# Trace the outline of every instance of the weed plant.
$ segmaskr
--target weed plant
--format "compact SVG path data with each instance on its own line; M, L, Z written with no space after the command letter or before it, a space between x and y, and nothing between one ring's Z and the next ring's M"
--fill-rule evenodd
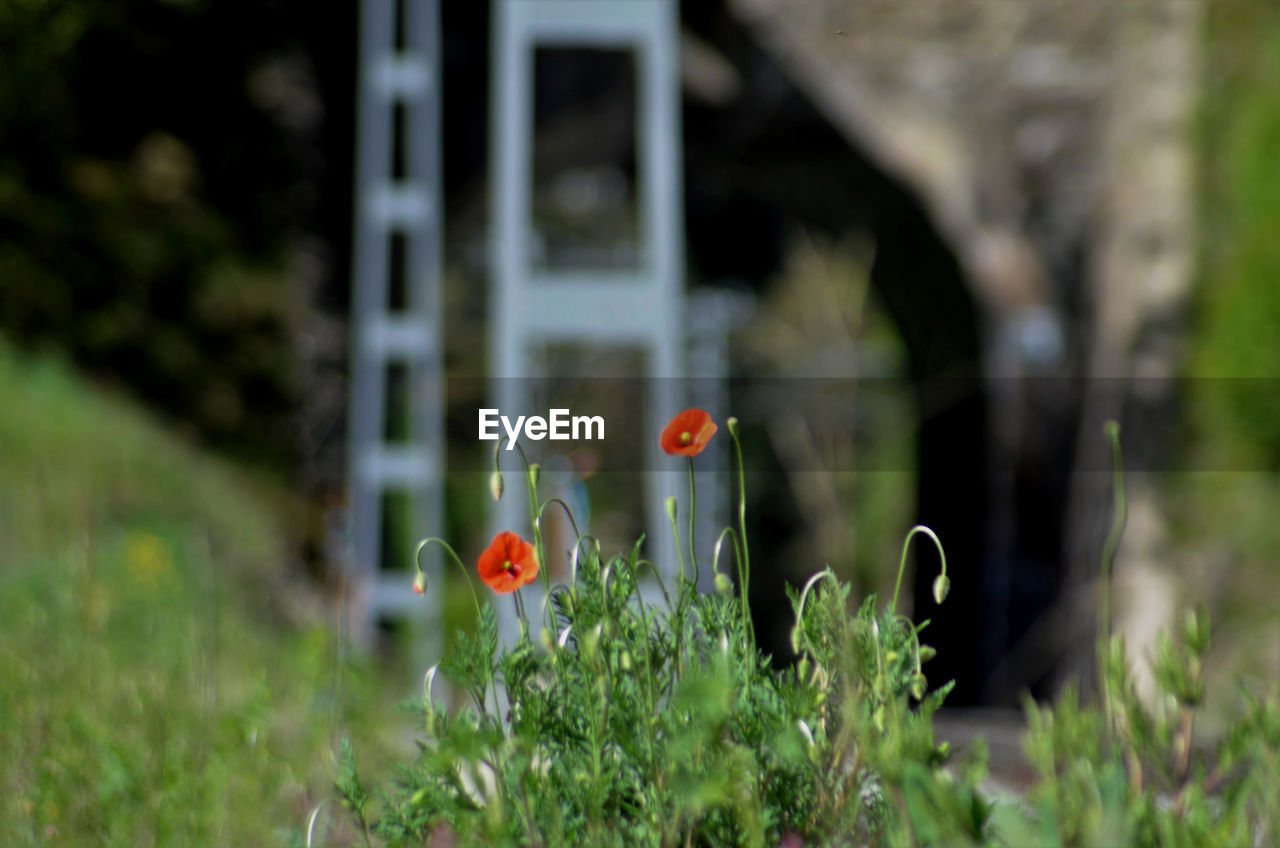
M867 596L850 615L850 589L826 569L792 593L794 666L778 672L757 648L745 599L750 574L737 421L728 419L738 467L738 524L721 532L712 560L716 592L700 595L692 543L671 586L643 555L643 537L630 552L606 558L594 538L582 533L572 551L570 582L553 586L536 564L547 561L539 528L545 512L565 505L538 495L538 466L526 463L524 476L534 532L532 545L499 536L478 569L487 586L513 596L521 628L513 646L503 644L493 606L476 599L478 627L458 636L451 654L427 672L422 699L409 703L423 734L416 755L398 769L389 787L372 792L359 774L353 749L345 742L338 755L337 791L367 840L393 845L528 846L988 846L1256 846L1276 844L1280 794L1280 700L1246 697L1246 710L1212 756L1195 752L1192 735L1210 629L1203 612L1188 613L1177 639L1164 641L1154 668L1161 693L1153 708L1136 697L1122 643L1102 629L1100 698L1090 706L1070 687L1053 707L1028 703L1027 755L1038 780L1023 796L995 802L983 790L987 767L981 744L963 759L935 740L932 719L952 684L930 688L923 668L935 651L920 641L928 622L914 623L896 612L898 589L886 606ZM663 447L689 457L691 505L693 458L710 437L696 418L675 426L682 438ZM436 676L446 678L469 702L452 713L433 693ZM547 601L530 616L517 587L540 577ZM910 543L917 535L942 544L922 525L908 533L897 572L900 585ZM933 597L942 604L949 587L944 554ZM679 506L667 501L677 551L681 551ZM1117 519L1107 551L1113 551L1123 523L1123 496L1117 492ZM465 575L468 570L445 542L429 538L443 547ZM494 470L493 495L502 497L503 475ZM646 599L645 582L657 586L661 601ZM736 568L736 584L721 568L722 561Z

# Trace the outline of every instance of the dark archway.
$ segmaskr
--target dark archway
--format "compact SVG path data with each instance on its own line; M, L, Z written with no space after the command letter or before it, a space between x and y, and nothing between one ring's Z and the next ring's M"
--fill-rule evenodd
M797 226L839 235L855 229L867 233L875 246L870 285L897 326L908 350L908 370L920 416L918 451L918 520L934 528L944 542L953 576L952 593L944 607L935 606L929 589L938 564L933 549L919 548L914 596L917 617L933 619L925 639L942 649L927 671L936 684L953 678L958 682L949 704L978 703L982 685L1001 655L984 636L984 573L988 518L987 405L983 386L981 314L960 266L915 194L849 143L731 18L707 5L685 10L686 24L724 53L739 71L742 89L730 103L715 105L687 99L685 114L688 248L693 271L704 279L727 276L762 281L778 267L786 229ZM788 614L776 606L781 576L761 576L759 620L766 629L768 616Z

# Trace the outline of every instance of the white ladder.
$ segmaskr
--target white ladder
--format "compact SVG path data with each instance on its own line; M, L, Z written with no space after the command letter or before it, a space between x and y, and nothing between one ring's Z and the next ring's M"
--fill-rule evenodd
M681 408L685 367L683 225L682 221L677 7L673 0L494 0L493 63L494 119L491 129L493 209L490 368L495 406L506 415L546 414L530 408L531 356L555 341L638 348L646 357L649 387L644 461L647 556L670 574L674 557L664 502L665 496L679 492L679 464L659 451L658 436L668 419ZM636 147L639 264L633 270L539 269L534 266L532 211L533 83L534 51L539 48L583 48L633 50L637 93ZM512 485L496 511L495 528L517 530L528 526L522 486ZM527 604L532 617L542 596L535 583Z
M361 5L357 127L348 462L351 563L358 577L353 605L356 638L367 643L379 619L433 618L439 613L438 593L429 591L425 600L412 591L412 562L388 562L383 543L386 493L402 493L410 497L410 519L398 546L412 555L414 538L441 526L442 428L443 414L441 308L441 259L439 27L436 0L363 0ZM389 408L388 373L393 368L403 370L406 409L397 421ZM439 588L439 557L424 558L431 586ZM404 433L398 442L387 439L388 424Z

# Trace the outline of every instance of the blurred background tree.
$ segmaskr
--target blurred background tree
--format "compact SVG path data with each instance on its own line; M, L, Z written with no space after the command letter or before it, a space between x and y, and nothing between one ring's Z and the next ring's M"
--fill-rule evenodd
M88 373L132 392L209 442L277 467L321 449L318 431L342 414L341 347L345 337L322 312L320 290L345 272L325 262L326 242L316 235L345 232L323 218L350 194L329 195L330 181L348 182L346 164L325 161L326 110L307 39L322 33L295 4L80 0L72 3L14 0L0 7L0 150L0 332L22 346L60 348ZM349 122L338 109L341 137L349 136Z

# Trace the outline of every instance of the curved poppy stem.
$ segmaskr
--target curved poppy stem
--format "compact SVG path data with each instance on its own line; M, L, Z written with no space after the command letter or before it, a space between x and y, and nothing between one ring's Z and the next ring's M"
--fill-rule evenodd
M924 525L915 525L908 532L904 540L893 596L889 609L890 614L896 613L896 607L899 595L900 587L905 569L909 548L912 538L918 534L924 534L932 540L940 556L941 564L940 581L946 581L946 557L941 543L934 531Z
M555 619L555 613L551 606L556 595L563 594L570 596L570 603L572 603L572 591L569 585L562 583L556 583L549 592L545 593L542 599L539 617L540 621L550 620L553 631L558 623Z
M538 464L530 462L526 453L519 442L503 436L496 441L493 451L494 474L498 477L499 484L497 488L501 490L501 480L502 476L499 458L499 450L505 444L512 446L518 451L525 468L526 491L531 521L535 554L539 563L540 578L545 592L550 589L550 578L542 567L545 563L545 546L540 526L540 513L537 492L537 482L540 470Z
M657 580L665 601L669 608L670 602L670 596L666 585L661 573L656 564L649 560L645 559L641 559L636 562L636 570L637 576L642 566L648 566Z
M799 641L799 635L802 631L803 614L810 592L819 581L825 579L839 587L839 580L829 567L809 577L802 590L796 613L796 624L793 630L792 642L793 650L798 654L800 650Z
M464 576L472 596L477 616L478 618L480 614L480 608L475 588L467 569L451 546L442 539L435 537L429 537L418 544L414 557L415 566L418 575L425 575L420 562L421 554L427 545L434 542L443 547Z
M494 470L500 474L501 472L499 459L500 449L504 444L509 444L514 447L519 453L524 464L526 472L530 469L531 465L523 448L518 441L514 441L506 436L501 436L495 444L493 451L493 460Z
M537 512L537 520L539 524L546 509L553 504L560 506L570 523L576 539L581 539L582 535L575 518L571 510L565 501L559 497L550 497L541 503ZM544 591L550 591L550 574L545 574Z
M312 848L313 844L313 836L316 823L319 815L323 808L329 803L327 799L321 801L312 811L309 817L308 822L305 844L306 848Z
M735 560L739 568L739 578L742 579L743 545L738 537L737 531L731 527L726 527L720 533L713 551L713 573L719 577L718 562L723 542L726 536L733 541L734 547ZM740 602L743 621L747 631L754 639L754 633L751 623L749 605L745 587L740 584Z
M713 551L713 574L719 575L718 564L724 539L727 535L733 542L734 546L735 563L741 560L741 554L736 528L729 527L725 527L718 536Z
M570 586L576 586L577 582L577 570L581 547L584 540L589 539L594 542L597 555L599 555L600 547L599 540L591 534L587 533L583 534L579 534L576 540L573 552L570 559ZM588 555L591 550L588 547Z
M579 529L573 514L568 505L559 497L551 497L542 502L538 510L539 519L547 508L553 504L559 505L562 509L569 520L576 538L582 535Z
M494 499L500 499L502 487L501 481L503 476L500 464L500 450L504 444L511 444L519 453L525 468L526 475L529 473L531 466L526 453L518 441L513 441L507 436L500 436L494 446L492 456L493 474L498 482L495 493L498 497Z

